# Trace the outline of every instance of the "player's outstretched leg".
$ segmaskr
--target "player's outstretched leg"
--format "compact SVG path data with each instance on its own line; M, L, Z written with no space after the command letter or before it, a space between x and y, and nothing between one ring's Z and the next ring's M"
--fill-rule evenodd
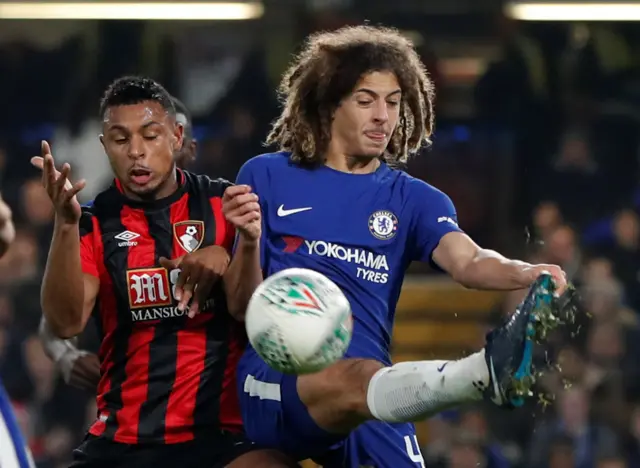
M385 367L376 361L360 359L344 360L317 374L299 376L297 382L298 394L316 423L329 432L346 433L369 418L392 422L409 422L423 419L450 407L487 398L501 406L513 407L521 405L524 397L529 395L533 379L531 368L533 342L545 336L547 331L558 323L553 317L551 304L554 299L554 284L551 275L542 275L532 286L527 296L508 321L488 335L486 349L458 361L424 361L399 363L391 367Z

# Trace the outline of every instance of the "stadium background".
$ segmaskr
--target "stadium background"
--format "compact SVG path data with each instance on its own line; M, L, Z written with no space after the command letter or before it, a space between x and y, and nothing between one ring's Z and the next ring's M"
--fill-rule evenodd
M571 21L590 11L589 6L541 21L509 18L518 13L493 0L266 0L240 12L257 16L247 20L204 20L221 12L213 4L195 13L199 21L176 21L189 10L184 2L164 20L7 19L46 16L116 16L134 7L92 13L99 0L54 11L39 1L10 6L0 1L0 162L3 195L13 207L18 225L17 240L0 265L0 371L39 467L63 467L95 413L92 396L65 386L37 340L40 278L50 236L52 210L37 173L29 165L29 157L38 153L40 139L50 140L58 160L71 162L75 176L88 178L85 201L109 182L109 167L98 141L97 103L103 88L115 77L136 72L157 78L192 110L200 152L194 171L233 179L242 162L264 150L260 144L278 108L273 90L286 63L306 33L364 21L398 27L415 40L437 86L437 127L433 148L411 161L410 172L448 192L457 206L461 225L481 244L521 258L561 264L581 292L582 306L578 323L554 337L544 360L560 361L561 369L549 369L540 380L540 389L549 396L512 413L481 405L449 412L417 425L425 463L432 468L520 467L581 468L631 468L640 467L640 239L638 174L640 74L640 30L634 21ZM406 282L398 311L393 352L395 360L457 357L482 346L484 333L517 303L520 293L506 295L465 291L420 266L414 266ZM80 340L83 347L97 348L92 329ZM141 16L165 14L161 7L145 5ZM617 19L640 19L634 5ZM614 15L613 4L595 16Z

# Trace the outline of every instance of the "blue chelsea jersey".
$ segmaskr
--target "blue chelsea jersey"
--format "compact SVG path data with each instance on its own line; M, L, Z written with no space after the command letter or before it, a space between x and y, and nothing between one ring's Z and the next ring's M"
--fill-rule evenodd
M260 199L263 220L261 259L265 277L287 268L307 268L324 274L340 287L350 302L354 319L354 334L346 357L364 357L390 364L389 348L395 311L406 269L412 260L428 261L443 235L459 230L454 207L447 195L428 184L383 164L371 174L348 174L327 167L305 168L291 162L287 152L260 155L250 160L240 170L236 183L250 185Z

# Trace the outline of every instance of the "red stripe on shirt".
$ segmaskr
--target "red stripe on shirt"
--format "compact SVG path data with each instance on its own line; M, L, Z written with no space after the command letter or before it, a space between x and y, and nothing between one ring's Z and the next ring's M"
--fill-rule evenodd
M186 318L185 328L177 332L177 357L175 381L168 402L165 423L165 443L178 443L192 440L194 436L191 430L185 431L185 428L192 428L198 385L196 380L203 373L205 362L206 332L202 324L202 316L198 315L193 319ZM172 225L190 219L187 194L171 207L170 218ZM173 241L173 258L179 258L183 253L183 249L175 235Z
M239 399L239 395L237 389L237 365L246 347L247 342L245 329L242 323L233 321L229 323L230 329L228 334L229 340L228 342L229 346L226 362L219 405L220 409L220 428L234 432L238 432L242 430L242 422Z
M210 200L211 206L214 214L215 220L216 235L215 238L215 244L225 247L229 252L232 249L235 237L235 230L232 224L225 219L222 208L222 199L219 197L212 197Z
M127 362L125 368L126 378L121 387L121 396L123 407L116 414L118 425L114 438L115 442L132 443L137 443L140 412L141 407L146 399L148 390L149 362L149 347L155 332L154 323L132 323L134 329L129 338L127 349ZM129 246L127 261L129 269L144 268L155 264L155 243L149 232L149 227L144 212L125 205L120 213L122 225L129 231L139 234L135 245Z

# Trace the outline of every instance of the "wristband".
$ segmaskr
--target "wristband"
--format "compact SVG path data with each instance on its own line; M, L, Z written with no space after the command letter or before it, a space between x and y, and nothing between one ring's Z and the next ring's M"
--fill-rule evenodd
M49 358L56 363L72 344L67 342L67 340L61 339L52 334L47 324L46 320L43 317L39 326L39 335L45 352Z

